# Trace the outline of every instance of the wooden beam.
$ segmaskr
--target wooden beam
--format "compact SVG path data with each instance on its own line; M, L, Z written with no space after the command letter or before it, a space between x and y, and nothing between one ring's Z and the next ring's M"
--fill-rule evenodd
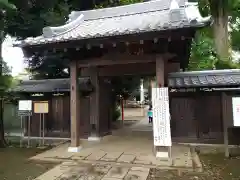
M124 54L120 53L111 53L99 58L97 58L86 60L80 60L78 63L78 67L81 68L91 67L98 66L102 66L121 65L128 64L147 63L152 63L156 61L156 55L153 54L149 55L144 54L142 55L132 55L125 53ZM167 53L160 56L162 57L166 60L170 59L176 56L175 54L174 54Z
M140 56L134 55L126 54L115 53L111 53L99 58L97 58L86 60L81 60L78 62L78 66L79 68L83 68L97 66L103 66L118 65L127 64L144 63L142 62L146 63L155 62L155 56L153 55L138 55Z
M144 63L132 64L128 64L116 65L99 67L99 76L116 76L133 75L154 75L155 73L155 62L153 63Z

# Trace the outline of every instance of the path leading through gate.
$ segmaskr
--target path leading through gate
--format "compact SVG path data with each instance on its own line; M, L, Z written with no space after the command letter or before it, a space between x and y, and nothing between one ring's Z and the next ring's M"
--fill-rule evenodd
M192 170L196 169L201 170L202 166L196 153L191 151L190 147L181 145L173 144L172 151L172 161L169 161L158 159L154 156L154 152L152 136L152 127L147 121L146 117L142 117L142 120L137 121L135 124L120 129L113 132L113 135L104 137L100 142L94 142L82 141L82 150L77 153L71 153L67 152L68 146L71 144L66 143L43 153L31 158L33 160L55 161L64 162L60 165L38 178L38 180L44 180L48 176L47 180L59 180L67 176L78 176L80 180L86 176L86 172L93 176L97 176L96 174L104 180L109 178L125 179L129 177L141 174L141 179L146 180L150 168L155 167L166 169L177 169ZM89 169L93 171L95 173L89 173Z

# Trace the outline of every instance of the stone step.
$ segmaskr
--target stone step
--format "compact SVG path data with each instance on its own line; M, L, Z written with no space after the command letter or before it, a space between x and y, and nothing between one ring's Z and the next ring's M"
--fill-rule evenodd
M122 131L124 130L120 131L116 131L112 133L112 135L117 136L128 136L143 137L152 138L153 136L153 132L149 131L133 130L135 131L126 130Z

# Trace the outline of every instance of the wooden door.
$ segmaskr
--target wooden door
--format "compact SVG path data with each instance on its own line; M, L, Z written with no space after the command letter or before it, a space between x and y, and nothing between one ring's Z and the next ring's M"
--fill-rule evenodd
M64 110L63 105L63 97L61 96L57 96L52 98L52 122L53 122L52 126L52 130L56 132L64 131L63 130L64 123L63 110Z
M171 101L171 116L172 132L172 136L177 137L196 137L197 132L196 134L195 114L195 100L193 99L182 97L173 97Z
M222 111L221 96L212 93L211 95L199 97L198 101L199 103L197 110L197 118L199 126L199 137L204 139L215 138L221 137L222 127Z
M80 97L80 110L79 108L80 116L80 122L79 126L80 130L80 137L83 138L88 138L90 134L90 127L91 129L90 124L90 101L89 97Z

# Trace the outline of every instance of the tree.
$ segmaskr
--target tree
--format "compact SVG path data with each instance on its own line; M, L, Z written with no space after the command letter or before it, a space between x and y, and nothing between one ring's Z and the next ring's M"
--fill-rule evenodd
M15 5L14 6L11 2L10 4L8 0L0 0L0 9L3 10L15 9L16 8Z
M222 0L209 0L209 5L211 14L213 17L214 21L213 25L213 29L215 45L217 53L219 60L224 61L229 61L231 56L230 53L229 33L228 30L228 22L230 7L230 1Z
M46 26L55 26L62 25L66 21L67 17L71 10L83 10L96 8L109 7L128 4L133 3L139 2L142 0L118 0L112 1L98 0L86 1L68 0L70 1L60 0L47 1L45 0L30 0L22 2L18 0L10 0L10 2L15 3L19 11L7 13L7 23L6 30L9 34L21 39L31 36L39 36L42 32L42 28ZM51 53L49 52L45 54L36 54L26 61L29 65L28 70L31 74L34 79L59 78L64 78L69 77L69 73L65 70L68 69L69 60L65 58L63 54L59 53ZM123 85L122 92L119 94L126 95L126 91L132 89L132 85L133 83L129 83L128 78L115 78L113 81ZM119 86L116 86L116 92L119 93Z
M7 11L5 14L5 24L3 28L5 33L15 37L18 39L23 39L29 37L39 36L42 32L42 28L46 26L56 26L64 24L67 18L69 13L73 10L84 10L96 8L108 7L128 4L133 3L139 2L142 0L89 0L87 1L71 0L9 0L9 2L16 5L18 11ZM34 79L59 78L64 78L69 77L69 73L65 70L68 69L68 59L64 58L63 54L51 53L45 54L36 54L32 57L27 60L29 66L28 70L31 74ZM113 82L116 86L115 87L115 93L119 95L120 94L127 96L129 91L133 90L133 86L136 87L136 83L133 83L127 79L119 78L114 78ZM9 3L5 4L9 7Z
M239 12L240 7L240 3L239 2L234 5L233 5L231 18L230 19L230 25L231 31L230 29L231 35L231 41L232 49L238 51L240 51L240 32L239 34L240 26L240 18L239 20L240 14L240 10Z
M200 11L204 14L202 15L208 15L208 14L212 15L213 19L212 31L213 33L215 48L218 61L222 61L217 64L221 63L226 64L230 62L231 62L231 42L229 36L230 38L229 27L230 27L238 22L239 22L239 11L240 5L239 0L198 0L199 4ZM234 35L236 35L236 31L234 31Z
M5 20L5 13L13 9L15 9L15 6L12 4L7 1L9 0L0 0L0 147L4 147L6 144L6 142L4 137L4 133L3 114L3 104L4 100L3 99L3 95L9 82L9 76L5 74L4 75L4 70L6 70L6 64L3 62L2 53L2 44L4 40L6 35L5 28L6 21ZM5 72L6 73L8 71L5 71Z
M195 70L209 70L214 69L216 61L217 61L216 56L216 52L215 52L213 39L209 36L209 28L206 28L206 29L198 31L194 40L193 40L190 58L188 68L188 70L194 71Z
M228 4L224 7L219 5L224 5L220 1L208 0L197 0L199 3L199 7L202 14L204 16L211 14L214 20L213 26L210 28L205 28L197 32L195 39L193 43L191 55L190 59L189 70L219 69L239 68L240 66L238 62L233 62L231 57L232 55L232 50L239 50L240 45L239 20L240 13L239 11L240 5L238 0L234 0L223 2ZM221 18L222 14L226 15L229 18ZM221 11L224 11L224 13L216 13L222 9ZM225 31L225 35L221 34L220 31L221 29L221 32ZM217 5L214 6L214 3L220 3ZM221 49L225 47L225 51ZM223 25L224 22L227 25ZM230 26L231 30L228 28Z

